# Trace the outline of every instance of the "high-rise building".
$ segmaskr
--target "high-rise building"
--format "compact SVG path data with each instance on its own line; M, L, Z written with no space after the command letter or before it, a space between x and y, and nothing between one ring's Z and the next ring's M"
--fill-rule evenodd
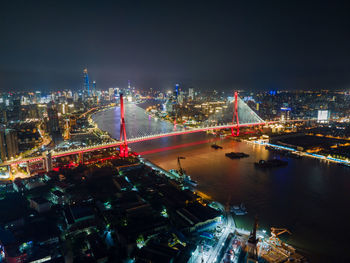
M184 92L181 91L177 98L178 105L179 103L181 106L184 102L184 97L185 99Z
M6 138L7 156L8 159L13 158L17 156L19 152L18 145L18 138L17 133L15 130L7 129L5 134Z
M115 98L115 89L113 88L109 88L109 92L108 92L110 100L114 100Z
M60 143L62 140L62 136L59 124L58 111L56 106L55 103L51 102L48 105L47 111L48 117L48 129L52 139L56 144Z
M96 83L95 79L92 83L92 95L95 96L96 94Z
M21 101L20 99L17 99L13 100L12 118L15 120L22 120L21 111Z
M1 150L0 156L2 161L13 158L17 156L19 152L18 145L18 138L17 133L15 130L2 128L0 130L0 152Z
M41 93L41 91L36 91L35 94L35 101L36 103L40 103L41 101L41 96L42 98Z
M88 98L90 95L90 86L88 72L86 67L83 72L84 86L84 90L87 94Z
M291 108L287 107L281 107L281 110L280 121L284 122L285 121L289 121L290 119Z
M8 121L8 119L7 114L8 116L7 111L6 109L2 111L2 120L5 125L6 125Z
M6 142L5 137L5 131L6 130L2 129L0 131L0 155L1 161L5 161L7 158Z
M173 101L171 99L167 99L166 103L165 104L165 108L166 112L170 113L172 112L174 108L173 107Z
M159 93L158 95L158 99L163 100L164 98L164 94L163 93Z
M192 100L194 100L194 89L193 88L189 88L188 95L188 97Z
M52 171L52 157L51 152L48 153L43 155L45 155L44 161L45 159L45 167L47 172Z
M58 113L56 105L52 102L51 101L48 105L47 111L48 115L48 127L50 134L52 134L59 133L60 131L59 122Z
M179 94L179 84L176 84L174 90L173 95L176 100L177 100L177 98Z
M58 112L63 115L69 113L68 104L67 102L62 102L64 103L59 103L58 106Z
M76 102L79 100L79 95L76 91L73 96L73 101Z

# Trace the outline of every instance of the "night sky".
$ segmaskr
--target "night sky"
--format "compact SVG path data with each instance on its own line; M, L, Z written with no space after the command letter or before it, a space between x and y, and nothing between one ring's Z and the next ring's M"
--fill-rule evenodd
M198 89L216 89L221 90L244 89L248 90L323 89L339 89L350 88L350 5L345 1L222 1L218 0L204 1L151 1L147 0L109 1L37 1L3 0L0 4L0 91L25 90L50 90L77 89L82 86L82 69L87 66L91 78L97 81L98 88L106 89L112 86L126 87L128 78L138 88L168 89L178 82L184 87L192 86Z

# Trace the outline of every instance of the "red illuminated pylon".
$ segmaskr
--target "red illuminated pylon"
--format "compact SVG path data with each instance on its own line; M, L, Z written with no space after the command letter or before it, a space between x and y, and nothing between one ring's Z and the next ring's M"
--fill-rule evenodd
M236 133L234 133L233 129L235 128L231 127L231 132L232 136L239 136L239 126L238 109L238 94L236 91L234 95L235 97L234 111L233 116L233 125L235 121L236 118L236 122L237 126L236 129Z
M120 145L120 157L128 157L128 148L127 141L125 124L124 113L124 107L123 96L124 95L120 94L120 133L120 141L124 141L124 143Z

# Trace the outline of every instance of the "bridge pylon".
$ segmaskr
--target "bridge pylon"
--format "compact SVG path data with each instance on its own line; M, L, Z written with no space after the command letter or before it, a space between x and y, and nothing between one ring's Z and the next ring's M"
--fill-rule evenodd
M234 106L233 118L232 123L234 124L236 119L236 132L234 132L234 127L231 127L231 132L232 136L239 136L239 126L238 109L238 93L239 92L235 91L234 96L235 99Z
M128 154L128 149L127 140L125 123L124 112L124 107L123 94L120 94L120 141L124 141L122 142L124 143L119 146L120 152L120 157L125 158L123 157L128 157L129 153Z

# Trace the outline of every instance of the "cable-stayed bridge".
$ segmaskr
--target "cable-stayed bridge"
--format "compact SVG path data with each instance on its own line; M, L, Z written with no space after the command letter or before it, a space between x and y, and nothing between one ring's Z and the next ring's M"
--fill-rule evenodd
M239 128L244 127L262 125L266 123L239 97L236 91L233 102L228 102L218 111L210 115L208 119L195 127L185 126L187 125L174 124L162 121L157 125L146 125L140 126L137 124L142 123L140 119L140 115L132 112L127 114L127 118L125 118L124 110L144 111L137 107L124 106L123 96L120 97L120 107L117 113L120 118L120 122L112 125L120 126L120 140L116 142L108 143L97 145L92 145L71 150L61 151L52 151L48 156L44 156L25 158L5 162L1 165L10 165L22 163L29 163L41 161L48 163L48 159L52 159L71 155L83 155L83 153L109 148L118 147L121 157L127 157L129 149L127 145L134 143L152 140L160 138L213 130L230 129L233 136L239 135ZM149 119L150 123L155 120Z
M130 142L134 139L153 136L157 137L163 135L176 135L180 132L184 132L189 133L203 130L232 128L230 126L246 126L250 124L261 124L265 122L237 96L237 109L238 121L234 114L235 110L235 100L218 106L222 109L210 114L208 118L199 124L192 125L185 123L179 123L175 124L169 121L166 121L152 117L141 108L133 104L125 104L125 125L128 142ZM120 108L114 108L116 109L99 113L93 118L100 129L108 131L112 133L112 137L117 138L119 137L121 125L120 126L121 113Z

